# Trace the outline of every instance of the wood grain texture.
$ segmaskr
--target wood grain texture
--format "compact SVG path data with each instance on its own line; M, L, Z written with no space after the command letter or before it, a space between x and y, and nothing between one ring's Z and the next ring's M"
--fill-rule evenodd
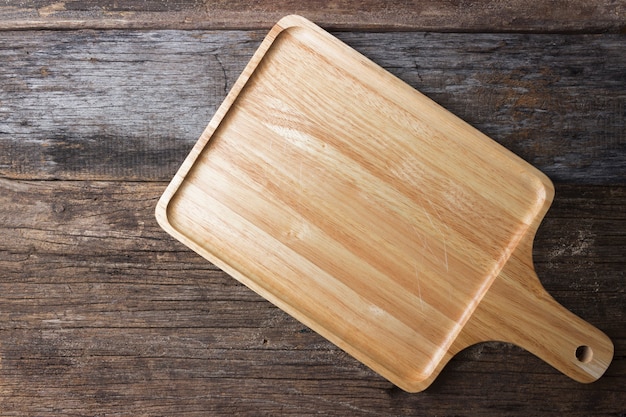
M551 2L493 1L463 2L420 1L291 3L260 0L253 11L249 2L23 0L0 2L0 28L38 29L0 33L0 177L31 179L65 179L69 181L9 181L0 183L0 414L9 416L180 415L290 415L603 416L626 416L625 230L624 67L624 36L572 34L624 31L624 2L611 0ZM483 343L460 352L428 390L416 396L402 392L163 233L152 218L153 207L163 189L270 26L282 15L299 11L326 27L345 31L339 37L546 172L557 182L556 198L538 232L533 250L537 272L547 290L564 306L606 332L616 344L616 357L604 377L590 385L577 384L522 349L504 343ZM492 34L396 33L403 30L484 31ZM164 31L163 29L256 28L261 31ZM539 33L531 36L492 33L512 31ZM354 32L370 29L388 32L377 33ZM62 30L100 28L125 30ZM93 182L88 179L107 179L115 182Z
M429 390L417 395L405 394L160 231L152 210L166 184L133 182L43 181L30 182L5 180L0 183L0 271L0 409L3 415L90 415L106 413L124 415L288 414L415 415L433 414L477 416L551 414L615 416L626 411L624 384L626 377L626 313L624 309L626 230L626 187L557 185L555 202L538 231L534 247L537 272L547 290L562 304L605 331L616 344L616 358L604 377L590 385L577 384L523 350L503 343L485 343L465 350L452 360Z
M405 390L416 393L430 385L450 356L478 341L505 340L525 347L579 382L591 382L601 377L613 358L613 345L607 336L557 304L542 288L534 272L531 250L535 232L552 201L554 190L548 177L300 15L282 18L267 35L159 201L155 216L164 229L190 248Z
M0 29L79 28L161 28L180 29L269 28L283 16L294 13L302 15L327 28L336 29L351 29L457 31L594 32L621 31L625 26L626 3L621 0L600 0L596 1L568 0L556 3L537 0L529 1L518 0L456 1L443 2L434 0L420 1L393 0L384 2L369 0L356 2L347 0L318 0L310 2L265 0L258 1L194 0L126 0L122 1L102 0L95 1L75 0L21 0L0 5Z
M11 178L36 179L169 180L258 46L265 32L137 31L44 31L40 32L0 32L0 175ZM338 33L339 38L546 173L553 181L590 184L626 182L626 57L624 36L400 33Z

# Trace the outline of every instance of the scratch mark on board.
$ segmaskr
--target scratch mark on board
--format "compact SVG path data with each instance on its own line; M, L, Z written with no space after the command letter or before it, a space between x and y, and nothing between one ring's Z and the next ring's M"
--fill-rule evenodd
M427 201L432 210L438 218L439 222L435 227L429 215L429 219L432 225L437 229L441 236L443 245L444 265L447 273L449 271L449 265L448 258L447 243L446 238L447 234L446 234L441 226L442 225L446 230L449 234L449 227L443 220L438 210L428 198ZM424 210L425 214L427 212Z
M423 313L425 310L424 303L422 295L418 269L416 265L414 265L416 279L418 292L418 296L420 301L420 306Z
M419 233L413 224L411 224L412 229L414 234L422 243L422 247L432 255L434 256L434 253L427 240L423 235Z
M448 253L447 250L447 246L446 241L444 236L443 242L444 254L444 260L446 271L447 272L449 272Z

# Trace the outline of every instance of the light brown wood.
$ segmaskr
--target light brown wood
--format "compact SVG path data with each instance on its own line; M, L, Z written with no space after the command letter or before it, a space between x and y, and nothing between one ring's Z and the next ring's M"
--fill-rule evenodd
M597 379L611 362L612 344L606 336L559 306L544 292L533 271L530 247L535 233L553 198L553 185L541 172L313 24L295 15L282 19L267 36L157 205L157 218L164 229L221 268L408 392L426 389L450 357L464 347L481 340L500 339L520 344L573 378L585 382Z

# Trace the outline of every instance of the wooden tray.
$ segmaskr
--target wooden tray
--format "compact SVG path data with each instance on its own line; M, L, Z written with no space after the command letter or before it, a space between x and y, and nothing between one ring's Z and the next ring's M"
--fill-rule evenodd
M486 340L510 341L524 347L579 382L590 382L601 376L611 361L614 346L604 334L557 304L542 288L532 267L531 250L533 237L554 196L550 179L524 161L304 18L289 15L281 20L268 34L158 203L156 216L163 229L216 265L405 390L418 391L427 387L454 354L470 344Z

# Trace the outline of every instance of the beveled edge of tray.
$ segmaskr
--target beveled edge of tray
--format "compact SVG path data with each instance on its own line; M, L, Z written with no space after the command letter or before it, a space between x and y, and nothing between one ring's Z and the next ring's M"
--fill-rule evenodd
M384 69L308 20L298 15L288 15L279 20L272 28L259 46L194 146L163 193L156 206L155 215L158 223L166 232L245 285L307 326L313 329L327 339L390 381L406 391L415 392L423 390L434 380L441 369L450 358L443 351L439 357L439 362L434 364L430 374L409 380L396 374L346 343L337 335L325 329L312 319L263 288L231 266L227 262L200 245L172 225L168 217L169 205L197 160L263 59L275 41L282 32L293 27L307 28L325 36L328 41L340 44L356 59L369 62L382 72L387 73ZM544 198L542 204L534 210L534 216L525 231L502 264L502 268L524 237L532 239L549 208L554 198L554 188L550 179L542 172L506 148L502 147L510 156L524 162L544 191ZM471 315L497 276L495 273L493 278L486 284L483 293L468 307L467 316ZM454 337L459 336L463 330L462 325ZM448 349L454 342L450 341ZM440 107L436 102L432 104ZM407 84L408 88L414 88Z
M319 30L317 26L303 17L296 15L290 15L284 17L272 27L238 78L222 103L218 108L209 123L165 190L158 202L155 213L159 224L162 228L187 244L192 242L174 228L167 219L167 206L190 171L203 150L249 80L278 36L283 31L291 27L307 27L315 30Z

